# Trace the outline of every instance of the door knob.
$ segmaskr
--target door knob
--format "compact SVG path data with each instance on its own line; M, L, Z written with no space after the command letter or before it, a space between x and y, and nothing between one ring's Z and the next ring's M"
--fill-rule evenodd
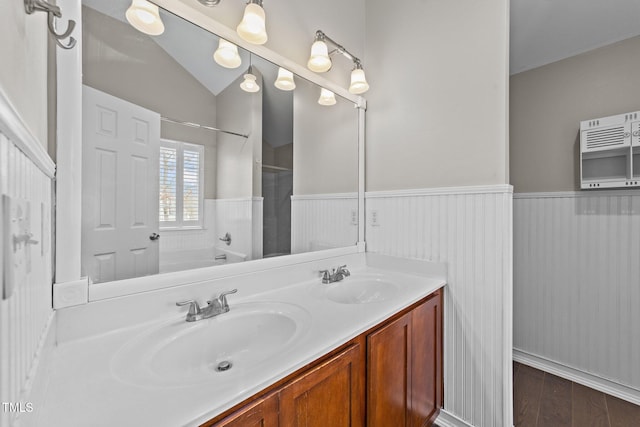
M150 240L154 241L159 239L160 235L156 233L152 233L149 237Z

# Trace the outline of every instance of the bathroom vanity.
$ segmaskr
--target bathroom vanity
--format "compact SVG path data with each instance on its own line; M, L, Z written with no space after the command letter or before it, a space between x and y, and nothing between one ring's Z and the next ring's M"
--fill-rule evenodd
M279 382L257 395L203 424L207 426L229 427L253 425L276 426L416 426L430 425L437 416L442 403L442 291L438 290L425 298Z
M24 418L24 425L81 426L145 425L164 426L355 426L426 425L435 419L442 404L442 314L446 267L442 264L395 258L367 252L323 259L126 296L59 310L56 315L55 342L45 349L38 380L40 395L33 398L38 410ZM233 288L238 292L227 296L230 311L208 319L186 322L187 307L176 307L176 302L192 299L202 302ZM346 264L352 275L336 283L322 284L320 271Z

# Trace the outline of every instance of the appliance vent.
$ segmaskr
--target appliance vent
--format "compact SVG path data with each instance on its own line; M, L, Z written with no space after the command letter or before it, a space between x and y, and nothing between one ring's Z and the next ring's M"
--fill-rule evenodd
M625 126L615 126L606 128L590 130L584 132L585 140L585 149L590 150L608 147L625 146L625 141L630 135L628 131L626 131Z

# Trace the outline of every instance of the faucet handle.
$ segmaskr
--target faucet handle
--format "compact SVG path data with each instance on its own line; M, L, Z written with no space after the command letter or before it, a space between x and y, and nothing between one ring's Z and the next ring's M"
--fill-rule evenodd
M185 300L187 301L176 302L176 306L182 306L189 305L189 308L188 315L197 315L201 313L201 310L199 305L197 301L195 300Z
M215 301L219 301L218 302L223 311L225 312L229 311L229 306L226 297L227 295L234 294L238 291L237 288L229 291L225 291L221 293L211 301L208 301L209 305L210 304Z
M343 265L338 267L337 272L341 273L345 276L350 276L350 272L347 268L346 269L347 265Z
M326 270L320 270L319 272L322 276L322 283L326 284L330 283L331 275L331 274L328 269L324 269Z

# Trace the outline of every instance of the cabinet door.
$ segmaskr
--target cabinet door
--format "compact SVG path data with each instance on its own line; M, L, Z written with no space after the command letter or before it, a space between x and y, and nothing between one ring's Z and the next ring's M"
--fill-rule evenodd
M213 424L214 427L278 427L278 394L274 394L250 404L216 424ZM203 426L210 425L205 423Z
M372 427L407 427L407 409L409 402L410 366L409 366L411 350L411 318L409 313L392 322L367 337L367 426Z
M364 356L361 344L355 343L336 356L323 363L295 380L284 388L280 393L280 427L364 427Z
M434 421L439 409L442 405L442 354L441 297L438 293L411 312L411 378L409 414L409 421L408 426L421 427L428 421Z
M441 297L438 291L431 298L408 313L371 334L367 337L367 426L372 427L420 427L432 424L442 404L442 362Z

